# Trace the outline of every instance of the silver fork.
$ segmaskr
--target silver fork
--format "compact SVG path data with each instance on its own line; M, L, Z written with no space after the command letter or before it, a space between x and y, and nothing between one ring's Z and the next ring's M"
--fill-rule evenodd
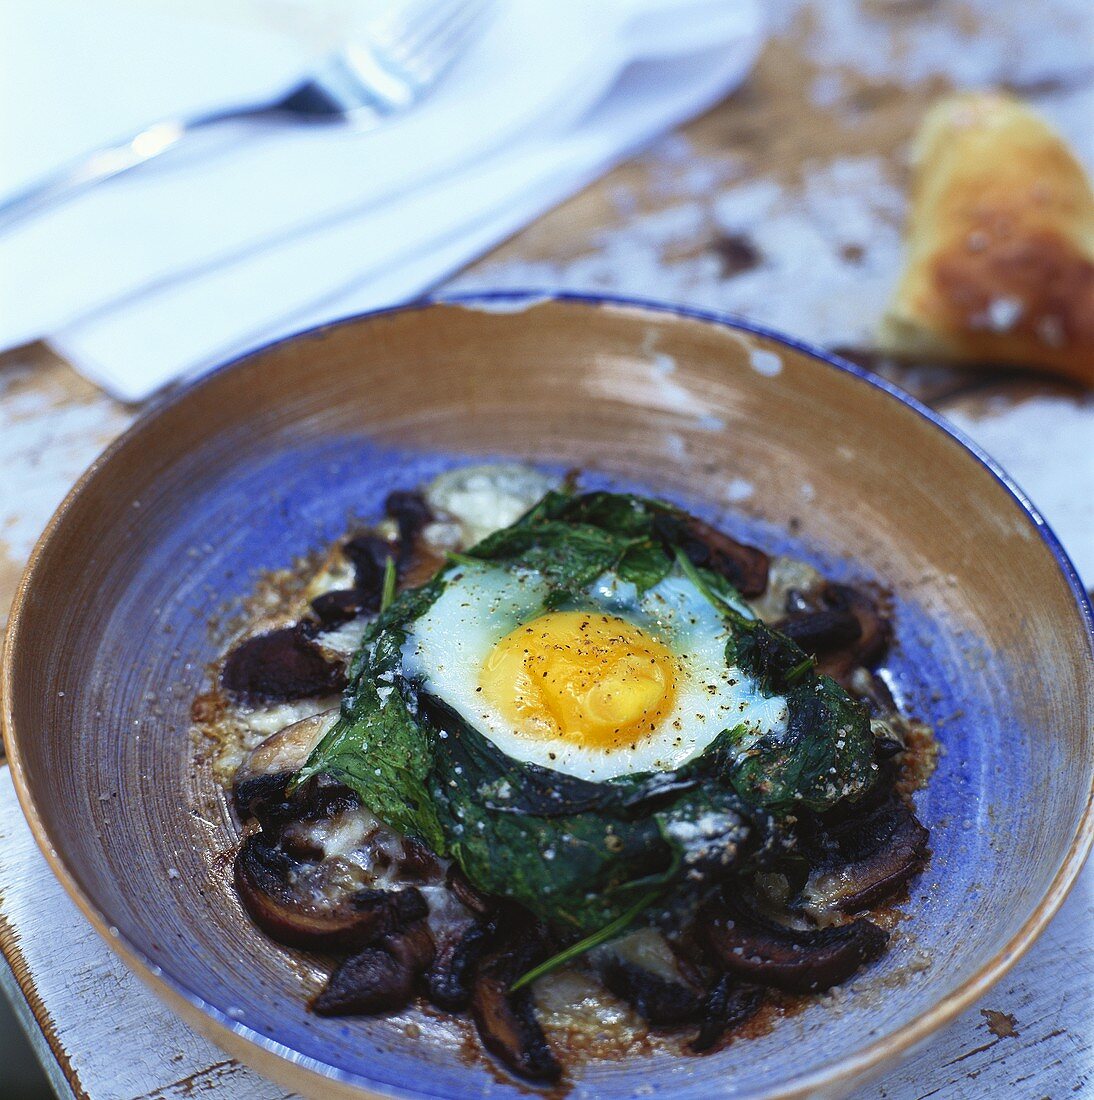
M0 230L149 161L173 147L192 131L224 122L279 119L312 123L349 122L365 130L418 103L472 41L492 0L411 0L391 8L367 26L364 39L326 57L310 75L274 100L224 108L180 118L157 121L118 143L94 151L0 201Z

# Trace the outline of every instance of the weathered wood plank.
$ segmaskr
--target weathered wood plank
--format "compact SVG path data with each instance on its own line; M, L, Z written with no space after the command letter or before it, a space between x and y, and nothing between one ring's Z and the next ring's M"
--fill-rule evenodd
M164 1097L185 1096L188 1083L208 1081L212 1068L226 1060L223 1053L193 1032L154 998L109 950L54 879L20 812L7 766L0 767L0 950L8 961L15 980L38 1025L38 1031L77 1098L126 1100L164 1089ZM232 1084L231 1096L244 1100L279 1100L285 1092L246 1070Z

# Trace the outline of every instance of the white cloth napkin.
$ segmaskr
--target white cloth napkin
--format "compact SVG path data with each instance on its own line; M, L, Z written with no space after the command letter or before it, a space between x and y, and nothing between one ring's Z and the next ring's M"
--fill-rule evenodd
M484 33L420 107L367 133L339 126L231 126L196 137L183 149L0 235L0 349L44 337L80 371L120 398L131 401L284 334L341 316L414 298L581 187L655 135L710 106L742 80L762 40L757 0L500 0ZM106 142L153 119L265 95L289 83L311 58L299 41L253 25L217 23L155 6L38 0L9 9L3 98L15 107L0 120L0 194L13 189L100 141Z

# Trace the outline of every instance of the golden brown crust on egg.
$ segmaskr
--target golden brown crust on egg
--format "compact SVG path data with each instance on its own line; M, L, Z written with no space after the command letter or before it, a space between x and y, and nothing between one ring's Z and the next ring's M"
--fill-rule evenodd
M1082 167L1061 139L1038 114L1010 96L976 93L952 96L937 104L924 119L914 153L916 174L907 233L907 263L879 336L883 350L902 355L942 357L951 360L1034 367L1059 373L1087 385L1094 385L1094 195Z

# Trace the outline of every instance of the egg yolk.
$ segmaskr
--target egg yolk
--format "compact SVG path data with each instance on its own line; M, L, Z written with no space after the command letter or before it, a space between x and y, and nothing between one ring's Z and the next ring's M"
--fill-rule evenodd
M557 738L592 748L611 749L631 745L653 732L673 707L676 688L676 659L667 647L621 617L594 612L562 611L548 613L513 630L496 644L480 670L480 690L485 698L518 732L541 738Z

